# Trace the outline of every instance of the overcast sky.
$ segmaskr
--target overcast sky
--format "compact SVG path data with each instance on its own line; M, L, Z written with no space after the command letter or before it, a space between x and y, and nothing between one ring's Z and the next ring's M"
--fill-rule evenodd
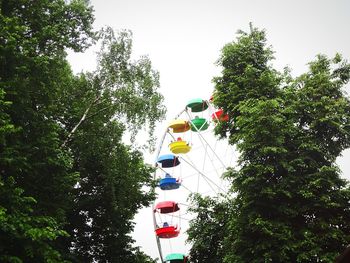
M95 27L99 28L108 24L116 30L129 29L133 31L133 53L135 58L141 55L148 55L153 63L153 67L159 71L161 84L160 92L164 95L169 119L181 110L188 100L198 97L208 99L213 89L212 78L220 73L220 69L215 65L223 45L235 39L237 30L249 30L249 22L253 22L253 26L266 29L268 42L275 52L275 59L274 64L278 70L288 65L292 70L293 75L297 76L305 71L310 60L314 59L316 54L320 53L332 56L337 52L341 53L345 58L350 59L350 1L346 0L246 0L242 1L228 0L91 0L95 10ZM137 223L135 237L147 254L157 258L156 245L154 239L152 226L146 219L151 219L151 210L142 210L136 219ZM75 54L69 53L69 59L75 72L83 70L93 70L96 64L93 49L83 54ZM346 151L343 156L338 162L343 171L343 176L350 179L350 151ZM163 131L167 121L159 125Z

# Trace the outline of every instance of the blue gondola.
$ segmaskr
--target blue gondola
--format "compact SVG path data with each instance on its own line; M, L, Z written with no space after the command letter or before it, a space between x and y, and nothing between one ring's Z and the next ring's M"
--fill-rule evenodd
M181 185L181 183L175 178L168 174L166 174L165 177L160 180L159 187L163 190L171 190L178 189Z
M167 168L174 167L180 164L179 158L176 156L172 154L167 154L165 155L159 156L158 160L156 161L162 165L162 168Z

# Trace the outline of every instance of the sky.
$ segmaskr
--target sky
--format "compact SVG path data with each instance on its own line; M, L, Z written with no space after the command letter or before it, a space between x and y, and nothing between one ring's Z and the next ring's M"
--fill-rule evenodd
M291 67L293 76L298 76L307 70L307 63L314 59L318 53L334 56L338 52L350 60L350 32L348 28L350 24L350 1L346 0L247 0L241 1L229 0L97 0L92 0L91 3L95 11L95 29L109 25L115 30L130 29L133 33L133 58L143 55L148 55L152 62L153 67L160 72L160 91L165 97L165 104L168 108L167 121L160 123L157 127L157 136L161 136L169 120L179 112L190 99L200 97L208 100L213 90L212 78L219 75L221 70L215 63L220 55L220 51L225 44L234 40L239 29L249 31L249 21L256 27L266 30L268 42L275 52L274 66L279 70L287 66ZM136 224L134 236L137 244L148 254L153 257L158 257L151 219L152 212L149 208L141 210L135 220ZM82 54L75 54L70 51L68 57L74 72L91 71L96 67L95 50L91 49ZM338 161L344 178L350 179L350 150L346 150ZM146 156L146 159L154 160L156 156ZM350 93L349 85L346 90Z

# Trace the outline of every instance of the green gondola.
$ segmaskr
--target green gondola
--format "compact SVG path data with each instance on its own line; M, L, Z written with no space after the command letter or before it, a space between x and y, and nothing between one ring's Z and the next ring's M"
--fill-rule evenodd
M186 256L183 254L177 253L173 253L168 255L167 255L164 262L169 263L181 263L188 262Z
M209 126L209 125L208 121L204 118L199 118L197 115L194 120L193 118L190 123L191 129L191 130L195 132L199 131L203 131L207 129Z
M187 104L187 107L191 109L192 112L200 112L206 110L208 108L208 104L205 100L198 98L190 100Z

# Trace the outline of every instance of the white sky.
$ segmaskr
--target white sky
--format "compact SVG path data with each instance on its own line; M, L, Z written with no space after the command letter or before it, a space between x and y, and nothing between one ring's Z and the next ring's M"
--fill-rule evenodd
M190 99L198 97L205 99L209 98L213 89L212 78L221 72L215 64L223 45L235 39L238 29L248 30L250 21L257 27L266 29L268 42L273 46L276 59L274 63L277 69L281 69L287 65L291 67L293 75L298 75L306 71L306 64L319 53L334 56L336 52L341 53L345 58L350 59L350 1L346 0L264 0L248 0L242 1L228 0L91 0L95 10L95 27L99 28L107 24L117 30L122 29L130 29L133 33L133 53L135 58L141 55L148 55L153 63L153 67L159 71L161 84L160 92L165 96L165 102L168 109L168 119L178 113ZM149 208L140 212L136 219L137 223L134 236L145 252L153 257L158 257L151 221L151 212ZM75 54L69 53L69 59L75 72L83 70L93 70L96 64L93 50L89 50L84 54ZM343 171L343 176L350 179L350 151L348 150L338 162ZM158 130L163 131L167 122L160 124Z

